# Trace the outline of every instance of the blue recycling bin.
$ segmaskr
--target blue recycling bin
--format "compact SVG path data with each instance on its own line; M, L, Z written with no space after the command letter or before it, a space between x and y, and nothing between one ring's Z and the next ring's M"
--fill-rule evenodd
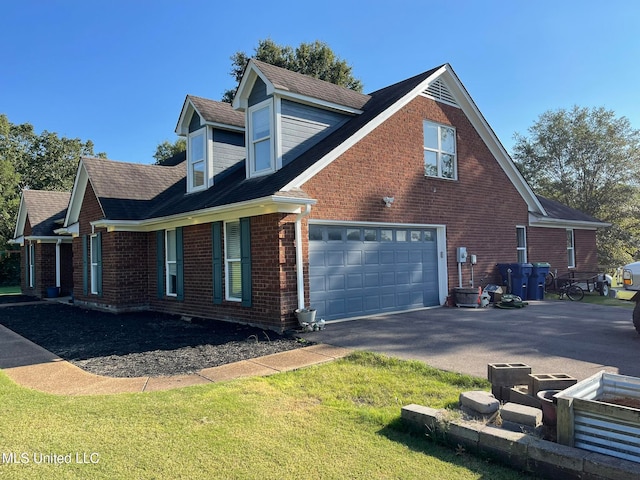
M506 264L497 264L498 268L503 280L503 285L510 285L510 289L509 293L519 296L522 299L528 299L527 294L529 278L532 272L533 265L529 263L510 263Z
M532 271L529 280L528 286L527 299L532 300L544 300L545 288L545 279L550 269L550 264L546 262L537 262L532 264Z

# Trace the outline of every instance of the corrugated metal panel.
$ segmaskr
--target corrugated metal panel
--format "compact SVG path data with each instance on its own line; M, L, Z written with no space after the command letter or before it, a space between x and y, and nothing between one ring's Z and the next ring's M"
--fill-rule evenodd
M579 412L575 411L575 447L633 461L640 462L640 426L588 412Z

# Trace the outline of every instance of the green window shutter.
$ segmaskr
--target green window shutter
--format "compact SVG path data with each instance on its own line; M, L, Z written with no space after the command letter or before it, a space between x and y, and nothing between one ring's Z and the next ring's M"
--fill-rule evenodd
M184 300L184 261L183 257L184 253L183 246L183 228L179 226L176 230L176 263L177 283L176 288L177 292L177 299L181 301Z
M165 290L164 264L165 260L164 250L165 234L164 229L156 232L156 246L157 254L156 258L157 282L157 294L158 298L163 298Z
M240 218L240 233L241 265L242 287L242 294L241 305L245 307L252 307L252 293L251 288L252 283L251 274L251 249L250 226L250 218Z
M83 288L83 294L88 296L89 284L89 276L88 241L88 236L83 234L82 239L82 266Z
M97 283L96 288L98 296L102 297L103 293L102 282L102 269L103 265L102 260L102 232L98 232L96 238L96 250L97 264L96 281Z
M214 222L212 225L212 243L213 247L212 254L213 278L213 304L222 304L223 298L222 281L223 283L222 270L222 222Z
M30 280L29 259L29 243L25 239L24 243L24 247L23 251L24 255L24 265L25 269L24 270L25 288L29 288L30 284Z

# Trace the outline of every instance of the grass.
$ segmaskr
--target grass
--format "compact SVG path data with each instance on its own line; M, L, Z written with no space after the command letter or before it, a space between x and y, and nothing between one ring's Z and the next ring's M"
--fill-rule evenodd
M590 292L592 293L585 292L585 295L582 301L586 303L600 305L621 307L631 309L635 308L635 302L619 299L613 298L606 296L602 296L597 292ZM558 299L558 295L553 293L547 293L545 298L550 299ZM571 301L565 297L565 301Z
M21 292L20 286L0 286L0 295L11 295L20 294Z
M360 478L517 479L522 474L477 457L455 451L405 431L399 419L401 405L415 403L441 408L456 405L460 391L489 388L486 381L466 376L443 372L414 361L402 361L374 354L358 353L339 361L263 378L253 378L155 393L81 397L56 396L30 391L14 384L4 373L0 372L0 456L0 477L10 479L39 478L107 478L111 479L192 478L258 479L319 478L327 479ZM35 463L41 455L69 455L69 464ZM15 459L27 459L29 463L8 463L11 452ZM94 460L98 463L77 463L77 459Z

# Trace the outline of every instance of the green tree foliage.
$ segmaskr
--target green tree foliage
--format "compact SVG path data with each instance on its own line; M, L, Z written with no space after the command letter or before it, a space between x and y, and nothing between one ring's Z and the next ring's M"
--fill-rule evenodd
M586 213L600 220L612 223L612 227L598 232L598 251L600 263L604 265L617 265L629 262L639 253L640 243L640 130L633 129L627 117L616 117L615 113L602 107L589 109L576 106L569 110L562 109L544 112L528 130L528 136L516 134L513 157L521 172L535 192Z
M37 134L31 124L27 123L18 125L12 124L4 114L0 114L0 250L4 250L8 239L12 238L18 209L20 192L25 188L41 190L71 191L80 158L84 156L93 156L93 143L89 141L83 142L79 139L69 139L47 131ZM98 153L98 157L106 157L105 153Z
M348 63L337 56L327 44L319 41L311 43L302 43L295 49L290 46L283 46L276 44L272 39L259 40L253 56L241 51L237 52L231 57L232 63L231 74L238 85L249 59L254 58L261 61L320 79L360 92L364 89L362 82L353 76L351 67ZM235 89L225 91L221 101L231 102L235 94Z
M174 143L172 143L166 140L157 146L156 151L154 155L156 165L163 165L167 164L167 161L176 155L186 150L186 139L182 138L178 138Z

